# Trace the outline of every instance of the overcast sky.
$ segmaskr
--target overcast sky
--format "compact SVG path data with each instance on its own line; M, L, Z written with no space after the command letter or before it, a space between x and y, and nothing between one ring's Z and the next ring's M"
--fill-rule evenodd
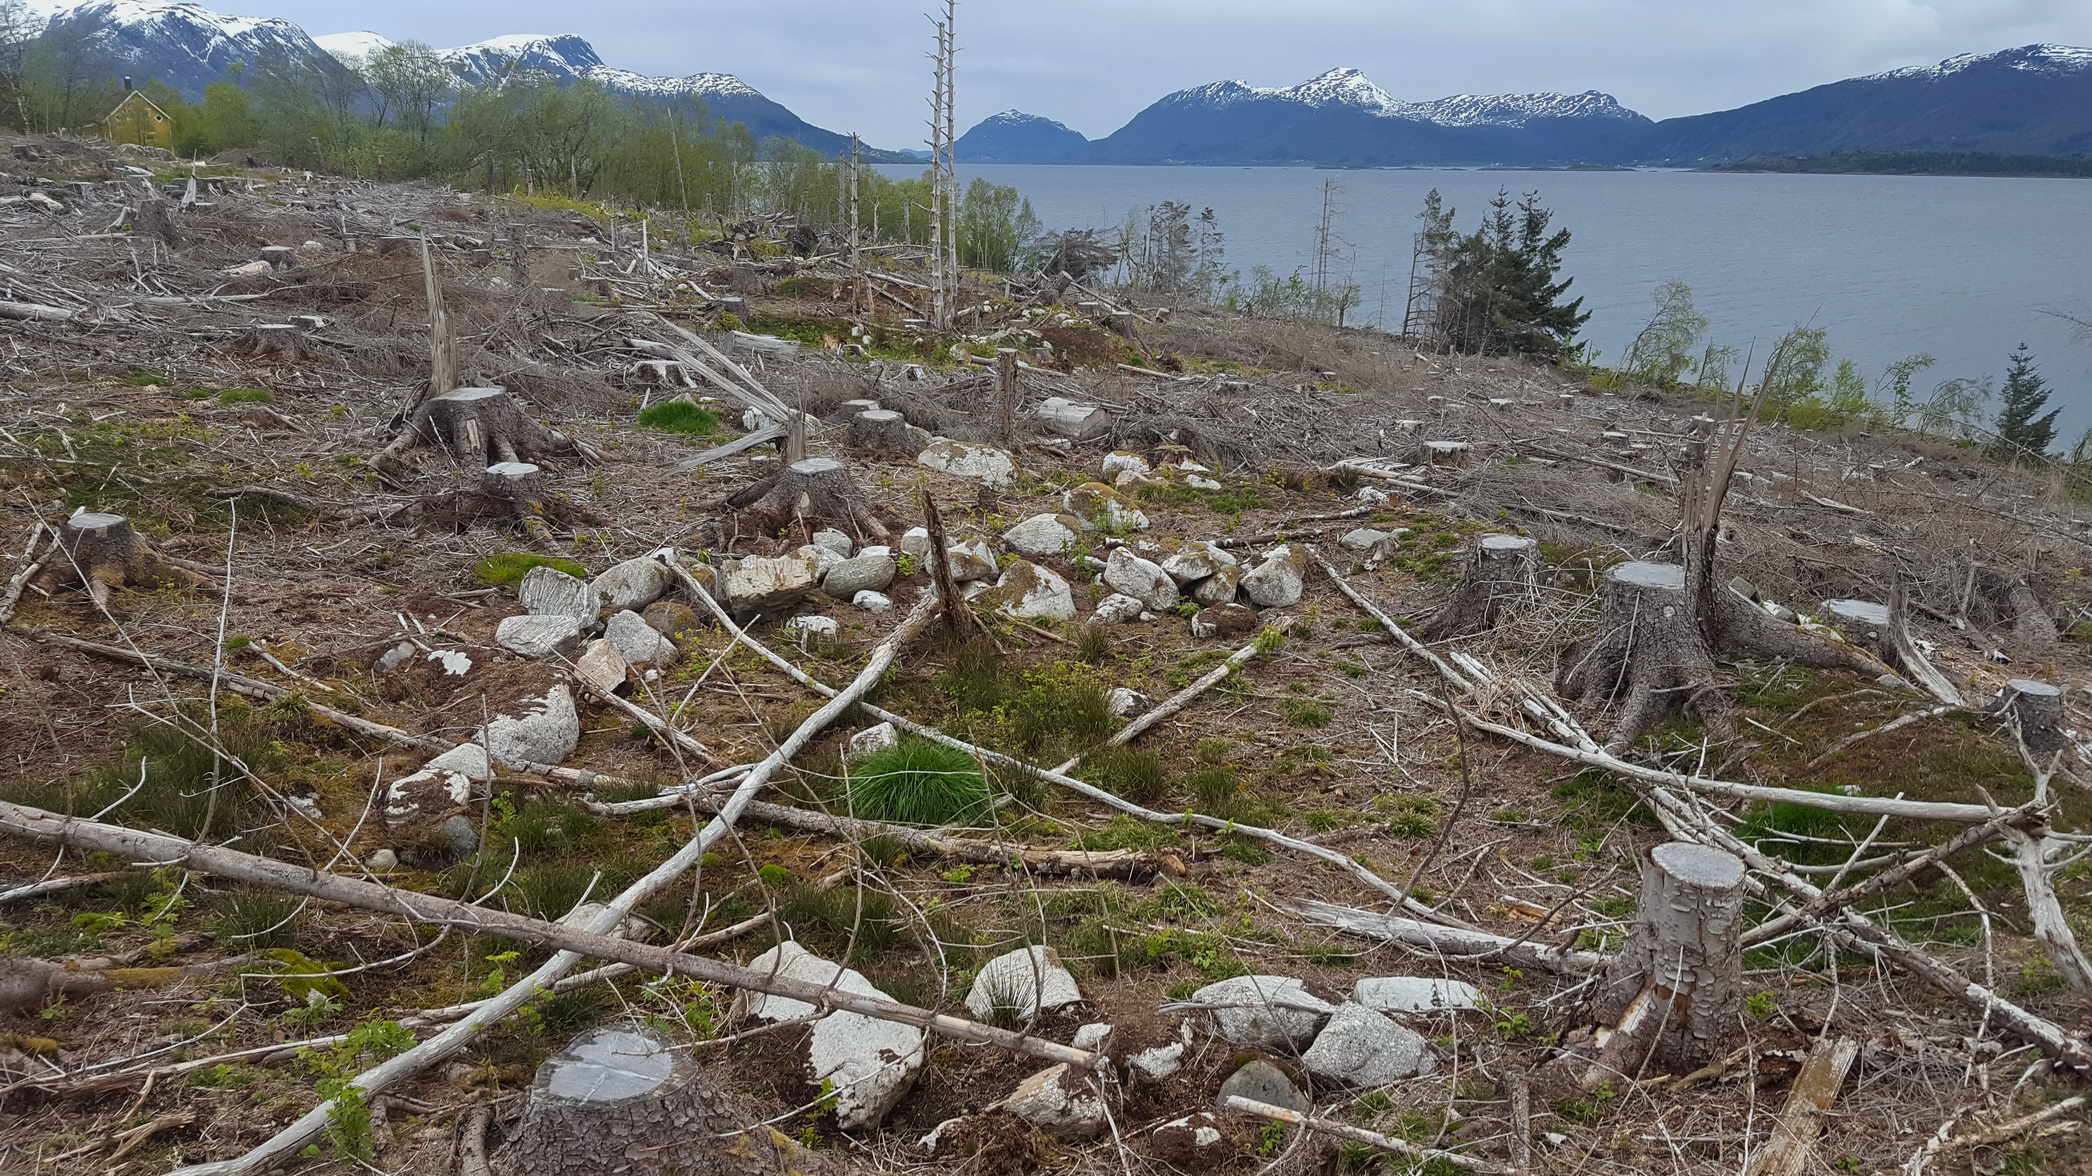
M2092 46L2091 0L1402 0L960 0L960 127L1010 107L1058 119L1095 138L1109 133L1155 99L1173 90L1231 77L1266 86L1290 85L1336 66L1356 66L1399 99L1422 100L1458 93L1603 90L1654 119L1716 110L1854 75L2040 41ZM364 28L445 48L512 33L576 33L590 40L610 65L652 74L732 73L817 125L896 148L919 144L930 70L926 0L737 0L604 0L593 4L528 0L206 0L217 10L293 19L315 35Z

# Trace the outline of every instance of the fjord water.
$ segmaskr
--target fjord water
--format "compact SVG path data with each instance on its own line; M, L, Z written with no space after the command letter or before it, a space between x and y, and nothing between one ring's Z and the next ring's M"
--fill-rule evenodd
M1607 359L1617 360L1649 315L1654 287L1673 277L1690 284L1717 340L1764 356L1778 336L1799 322L1827 327L1835 356L1855 358L1871 380L1890 361L1923 351L1940 361L1920 379L1921 392L1943 377L2001 376L2008 353L2022 340L2031 344L2063 410L2063 441L2092 425L2092 348L2044 309L2092 313L2092 180L1756 174L1653 171L1322 170L1299 168L961 165L962 183L975 174L1022 190L1046 226L1112 228L1134 211L1166 199L1214 209L1226 234L1227 264L1243 271L1262 263L1283 275L1309 263L1323 180L1335 179L1342 188L1335 230L1345 240L1346 266L1366 299L1353 321L1400 326L1417 213L1428 190L1439 188L1463 231L1473 229L1500 185L1516 195L1534 189L1573 237L1564 266L1593 316L1584 333Z

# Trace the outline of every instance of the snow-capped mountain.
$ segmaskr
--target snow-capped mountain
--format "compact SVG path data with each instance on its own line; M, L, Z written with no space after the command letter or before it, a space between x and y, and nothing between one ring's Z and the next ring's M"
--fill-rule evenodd
M1399 99L1354 68L1337 68L1289 88L1257 87L1241 81L1216 82L1167 95L1093 148L1092 157L1111 162L1312 163L1353 166L1465 163L1535 164L1583 162L1618 156L1653 124L1597 90L1574 94L1459 95L1422 102Z
M1012 109L989 117L961 136L954 145L957 159L971 163L1061 163L1078 161L1087 151L1091 142L1080 133L1054 120Z
M1657 126L1639 157L1674 164L1696 164L1771 156L1805 156L1844 151L1986 152L2003 154L2068 155L2092 151L2092 49L2036 43L1995 52L1957 56L1931 66L1910 67L1837 82L1722 112L1668 120Z
M89 0L85 3L41 4L34 11L48 19L44 36L78 43L83 51L77 59L91 73L106 77L132 76L141 84L150 77L170 85L191 100L200 99L205 85L224 79L235 64L251 69L279 66L339 73L340 65L298 26L286 20L223 15L192 3L164 3L151 0Z
M606 65L590 42L574 34L552 36L527 34L498 37L462 47L437 51L466 83L475 84L498 82L525 72L552 76L566 82L586 78L623 93L664 98L694 96L706 99L762 99L763 95L733 75L709 72L679 77L655 77ZM372 53L395 43L376 32L360 31L320 36L314 41L347 64L362 62Z

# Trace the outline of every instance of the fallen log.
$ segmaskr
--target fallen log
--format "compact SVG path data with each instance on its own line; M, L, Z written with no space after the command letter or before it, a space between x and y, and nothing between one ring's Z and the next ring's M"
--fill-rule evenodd
M322 871L161 834L70 817L0 801L0 832L79 849L118 854L145 868L173 865L218 877L471 932L490 934L568 953L631 964L649 972L668 973L805 1002L825 1011L847 1011L913 1026L957 1040L988 1045L1080 1068L1092 1067L1098 1055L1061 1044L887 1000L613 936ZM614 921L607 913L596 922L621 921L625 912L617 912Z
M1859 1051L1859 1042L1851 1038L1822 1038L1813 1044L1775 1125L1772 1138L1745 1169L1745 1176L1800 1176L1815 1153L1815 1142L1821 1131L1823 1116L1830 1110Z
M1555 947L1485 932L1453 928L1311 900L1298 900L1286 908L1304 918L1356 937L1400 943L1450 957L1499 960L1514 966L1585 975L1601 973L1613 963L1613 957L1599 953Z

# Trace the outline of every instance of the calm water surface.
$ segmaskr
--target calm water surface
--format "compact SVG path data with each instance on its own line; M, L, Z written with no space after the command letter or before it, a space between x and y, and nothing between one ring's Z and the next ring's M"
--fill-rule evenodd
M1337 179L1348 268L1367 299L1358 321L1400 326L1415 218L1426 192L1436 187L1471 230L1499 186L1536 191L1573 236L1565 267L1593 315L1585 334L1606 357L1618 358L1648 316L1654 288L1673 277L1690 284L1717 340L1763 354L1784 331L1802 321L1826 327L1836 356L1854 358L1871 377L1893 359L1922 352L1939 359L1924 380L2002 374L2009 351L2023 339L2032 345L2064 411L2063 430L2071 436L2092 426L2092 348L2045 310L2092 311L2092 180L1624 172L1332 171L1266 168L979 165L960 170L1022 189L1048 227L1115 227L1132 211L1166 199L1214 209L1225 233L1230 268L1266 265L1283 274L1308 264L1323 180Z

